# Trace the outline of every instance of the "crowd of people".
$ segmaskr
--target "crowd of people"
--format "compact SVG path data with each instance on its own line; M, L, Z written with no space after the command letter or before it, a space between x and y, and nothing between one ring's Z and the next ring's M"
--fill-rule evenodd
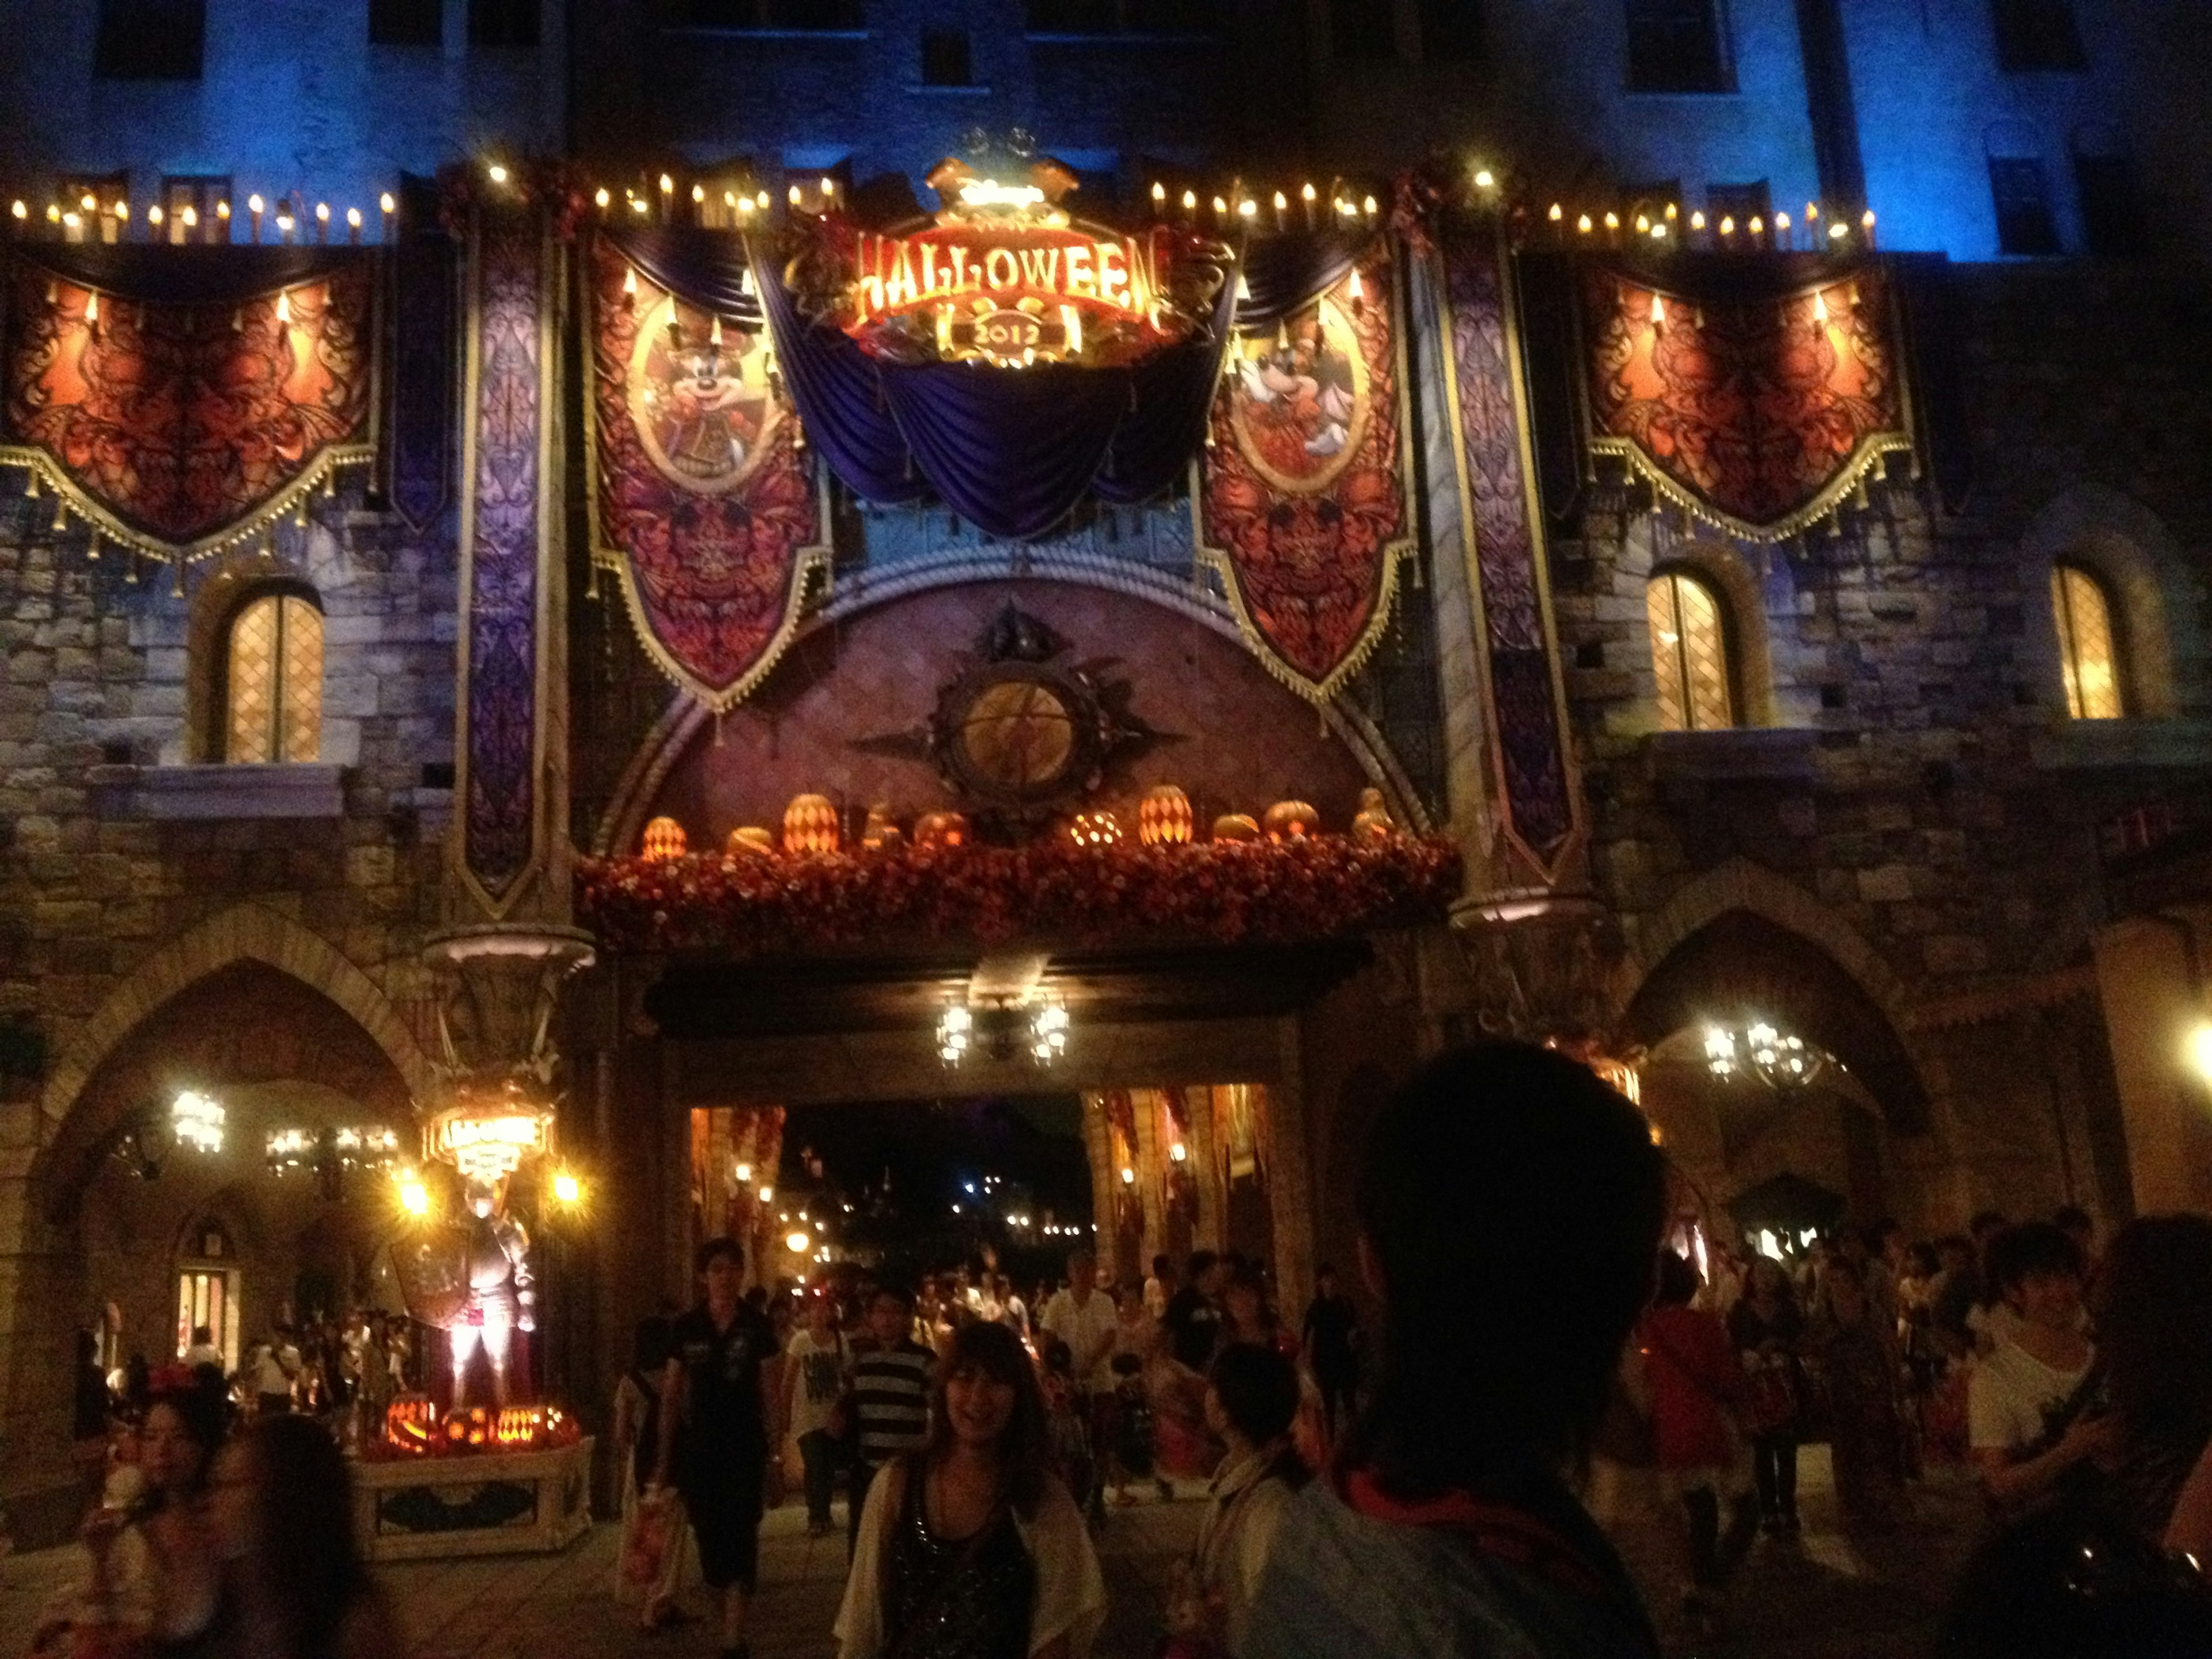
M1024 1298L988 1262L921 1282L746 1291L741 1247L718 1238L699 1250L696 1305L642 1323L614 1403L613 1442L624 1490L618 1586L648 1630L674 1620L691 1540L726 1656L746 1654L763 1512L783 1499L784 1446L793 1444L810 1532L831 1535L842 1485L849 1568L835 1633L842 1659L1082 1659L1109 1610L1097 1543L1105 1516L1139 1484L1205 1479L1198 1534L1160 1614L1156 1650L1169 1659L1393 1659L1416 1655L1650 1659L1660 1646L1637 1584L1585 1501L1606 1469L1648 1468L1680 1521L1692 1609L1708 1613L1762 1528L1784 1543L1798 1531L1798 1447L1827 1439L1844 1524L1877 1533L1904 1516L1915 1474L1948 1455L1970 1463L1990 1516L1939 1638L1957 1656L2212 1652L2212 1610L2197 1566L2212 1547L2212 1219L2171 1216L2131 1221L2100 1249L2077 1214L2015 1224L1980 1217L1972 1237L1913 1246L1888 1225L1815 1243L1795 1262L1675 1233L1669 1173L1640 1113L1583 1066L1544 1048L1493 1042L1444 1054L1378 1107L1355 1181L1364 1298L1355 1304L1326 1267L1297 1330L1279 1319L1253 1263L1204 1251L1115 1285L1079 1251L1063 1283ZM88 1580L39 1636L46 1652L64 1632L131 1631L154 1654L334 1655L390 1651L390 1622L352 1547L338 1436L293 1409L311 1362L279 1339L231 1379L213 1362L149 1376L101 1503L85 1528Z

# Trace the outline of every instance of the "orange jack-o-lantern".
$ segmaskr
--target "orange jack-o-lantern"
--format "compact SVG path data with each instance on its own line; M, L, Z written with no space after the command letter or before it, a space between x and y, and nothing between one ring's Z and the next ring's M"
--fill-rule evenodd
M954 811L935 811L921 816L915 826L915 839L919 845L926 846L957 847L966 844L969 837L969 825L965 815Z
M641 841L641 855L647 861L655 862L672 860L684 856L687 851L688 839L683 826L672 817L661 816L652 819L646 826Z
M890 815L888 804L879 803L870 807L862 837L862 846L872 850L896 848L904 837L900 826Z
M1114 845L1121 841L1122 833L1117 820L1110 811L1101 810L1076 815L1068 823L1068 835L1077 846L1103 847Z
M1267 839L1273 842L1304 839L1317 832L1319 821L1316 809L1308 803L1297 800L1282 800L1268 808L1264 822Z
M1365 838L1382 838L1395 834L1397 827L1379 789L1370 787L1362 792L1358 811L1353 820L1352 828L1354 836Z
M1261 835L1261 825L1249 814L1233 813L1218 817L1212 827L1212 838L1215 842L1249 842L1259 840Z
M726 854L732 857L754 857L771 854L775 849L775 837L768 830L757 826L743 826L732 830L726 842Z
M793 798L786 811L783 828L785 850L796 854L837 852L842 836L838 811L827 796L808 793Z
M1139 841L1146 846L1182 845L1193 840L1194 819L1190 800L1184 791L1174 784L1161 784L1149 789L1141 800L1139 817Z

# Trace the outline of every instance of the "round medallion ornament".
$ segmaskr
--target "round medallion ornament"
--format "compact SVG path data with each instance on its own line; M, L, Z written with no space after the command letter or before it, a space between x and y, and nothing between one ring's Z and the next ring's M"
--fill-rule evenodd
M744 826L732 830L726 842L726 854L732 857L751 857L769 855L776 849L774 835L766 829L757 826Z
M645 826L641 848L641 856L648 862L669 861L684 856L688 849L688 838L683 826L673 817L661 816L653 819Z
M967 843L969 833L969 823L963 814L950 811L937 811L924 815L916 822L915 837L918 846L958 847Z
M1317 832L1320 820L1315 808L1306 802L1293 799L1279 801L1269 808L1264 821L1267 837L1272 842L1304 839Z
M1260 823L1248 814L1232 813L1218 817L1212 827L1212 838L1216 842L1255 842L1262 837Z
M795 797L789 805L784 817L783 836L785 851L796 854L825 854L837 852L841 840L839 814L834 804L824 795L808 793Z
M1146 846L1182 845L1192 841L1194 828L1193 811L1187 793L1174 784L1160 784L1147 791L1140 803L1138 830L1141 842Z

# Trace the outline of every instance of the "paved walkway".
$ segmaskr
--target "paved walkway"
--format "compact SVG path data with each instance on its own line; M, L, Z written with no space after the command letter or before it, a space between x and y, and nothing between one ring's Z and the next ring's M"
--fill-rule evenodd
M1614 1527L1676 1659L1917 1659L1978 1519L1972 1493L1960 1475L1940 1473L1916 1492L1913 1518L1886 1539L1853 1540L1839 1530L1824 1448L1805 1449L1801 1502L1808 1530L1795 1547L1761 1542L1728 1601L1728 1625L1717 1638L1692 1639L1673 1615L1681 1579L1678 1539L1666 1513L1629 1495ZM653 1639L639 1635L611 1594L618 1531L602 1524L564 1556L398 1565L380 1570L416 1659L708 1659L717 1645L711 1624L702 1617ZM756 1609L753 1648L761 1659L834 1659L830 1626L843 1586L843 1535L810 1540L796 1505L770 1516L763 1540L763 1589ZM1190 1545L1200 1510L1188 1485L1178 1502L1145 1501L1110 1514L1103 1551L1113 1607L1099 1659L1150 1659L1173 1564ZM36 1612L75 1568L75 1552L64 1548L0 1560L0 1659L21 1651ZM687 1576L689 1607L705 1611L695 1571Z

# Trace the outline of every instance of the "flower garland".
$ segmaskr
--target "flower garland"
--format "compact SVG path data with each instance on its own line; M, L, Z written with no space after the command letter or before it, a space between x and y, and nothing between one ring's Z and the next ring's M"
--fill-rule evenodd
M1083 847L1059 839L1018 847L915 845L834 854L688 856L653 862L634 857L580 860L575 875L579 918L616 951L716 950L751 956L901 939L962 939L992 944L1024 936L1088 942L1135 936L1212 943L1312 941L1437 917L1461 890L1461 854L1447 839L1395 834L1152 847L1127 842Z

